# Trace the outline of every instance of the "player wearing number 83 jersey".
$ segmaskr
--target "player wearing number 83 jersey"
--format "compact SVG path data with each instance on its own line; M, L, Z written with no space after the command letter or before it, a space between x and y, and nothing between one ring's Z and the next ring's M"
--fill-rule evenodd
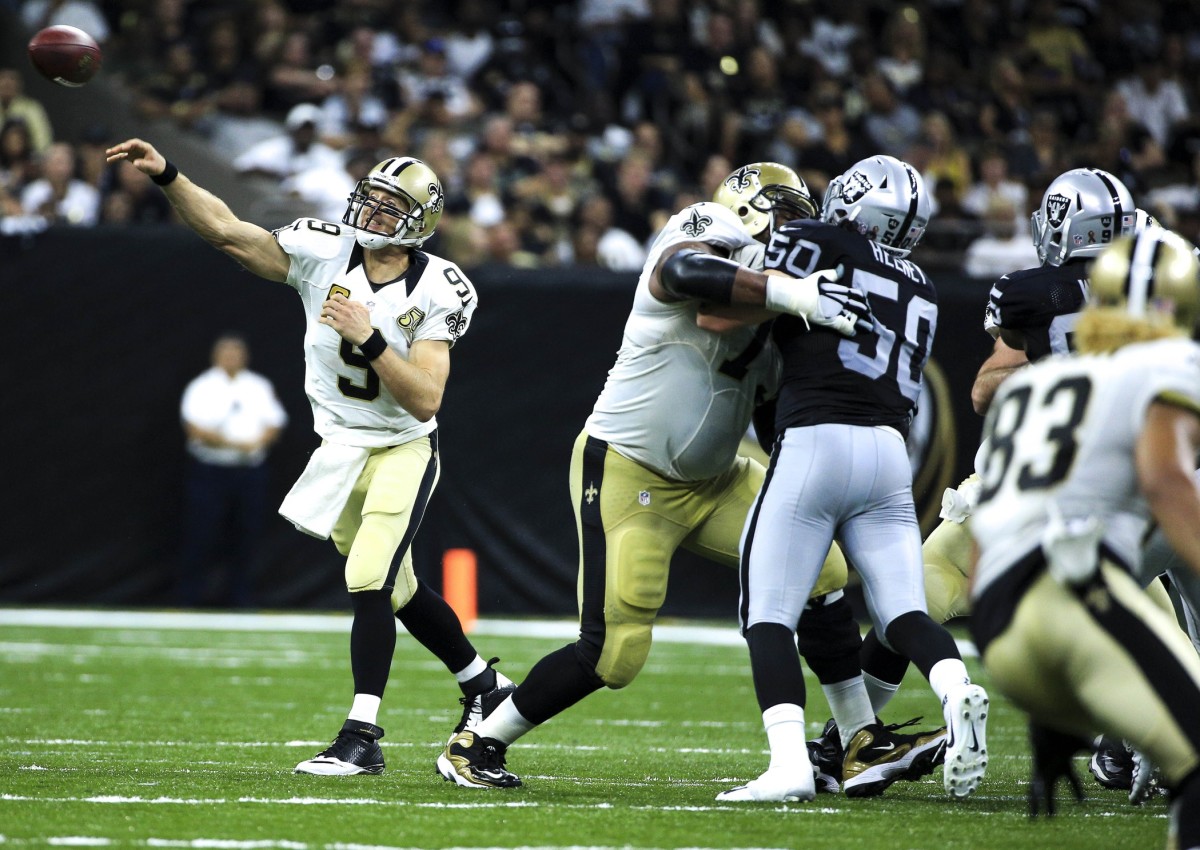
M1200 444L1200 346L1182 334L1193 333L1200 299L1200 267L1185 239L1152 227L1136 236L1118 239L1096 259L1091 276L1093 299L1075 327L1080 356L1051 357L1013 374L998 390L985 421L979 468L982 487L971 528L980 550L973 580L971 630L993 682L1030 716L1034 751L1034 813L1043 802L1052 814L1054 782L1066 774L1053 768L1051 744L1061 752L1087 747L1095 733L1126 741L1158 767L1173 796L1175 847L1200 847L1200 658L1170 612L1154 604L1135 580L1151 518L1157 522L1192 574L1200 573L1200 491L1193 479L1195 453Z
M1142 544L1150 524L1145 501L1140 493L1132 450L1150 404L1159 398L1200 411L1200 347L1188 340L1170 340L1129 347L1119 355L1050 358L1012 375L999 390L985 423L985 440L980 455L981 495L972 520L972 531L981 551L975 572L974 598L987 597L990 587L1040 547L1045 532L1080 517L1096 517L1104 527L1098 543L1108 558L1130 570L1140 563ZM980 610L974 611L975 619L986 632Z

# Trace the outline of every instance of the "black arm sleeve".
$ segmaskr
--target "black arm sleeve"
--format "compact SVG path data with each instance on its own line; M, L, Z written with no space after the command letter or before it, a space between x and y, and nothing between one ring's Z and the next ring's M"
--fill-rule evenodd
M659 281L667 292L678 298L692 298L720 304L730 304L736 273L742 266L732 260L692 249L681 249L666 259L660 268Z

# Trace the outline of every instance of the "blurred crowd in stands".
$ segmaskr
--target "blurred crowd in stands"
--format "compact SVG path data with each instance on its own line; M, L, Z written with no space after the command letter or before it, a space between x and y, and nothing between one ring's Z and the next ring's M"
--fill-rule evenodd
M1070 167L1096 166L1120 176L1141 206L1194 241L1200 241L1200 5L1192 0L605 0L56 0L30 0L15 7L30 33L46 23L73 23L93 34L105 48L104 84L126 87L141 117L167 120L208 143L242 173L269 182L322 217L339 221L354 181L385 156L410 153L430 163L444 183L448 205L433 249L469 266L491 262L532 268L582 264L637 270L653 233L672 212L711 193L734 165L763 159L796 167L819 198L829 179L863 156L884 151L919 167L938 208L917 259L935 258L984 277L1038 263L1029 239L1029 216L1051 178ZM40 105L22 94L19 74L0 68L0 214L74 225L171 220L161 193L127 166L105 167L101 151L121 132L100 126L76 139L57 140Z

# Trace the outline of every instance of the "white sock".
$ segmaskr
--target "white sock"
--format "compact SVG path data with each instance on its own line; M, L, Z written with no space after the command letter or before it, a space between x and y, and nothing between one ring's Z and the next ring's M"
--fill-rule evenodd
M516 709L511 694L486 718L472 730L479 737L484 737L496 739L507 745L512 743L534 728L534 724L527 719Z
M473 661L466 667L461 670L454 673L457 682L461 684L473 678L483 672L487 667L487 663L477 654Z
M381 702L381 697L368 694L355 694L352 706L347 719L377 725L377 717Z
M794 704L777 704L763 712L763 722L767 734L771 755L769 769L798 769L802 757L804 765L808 764L803 708Z
M874 722L876 713L868 696L868 692L864 685L864 675L837 683L821 685L836 723L844 750L855 734L866 725Z
M863 676L866 689L875 715L881 715L884 708L900 687L900 683L889 683L875 677L864 671Z
M934 692L944 704L951 693L970 683L970 678L962 659L946 658L934 664L929 673L929 683Z

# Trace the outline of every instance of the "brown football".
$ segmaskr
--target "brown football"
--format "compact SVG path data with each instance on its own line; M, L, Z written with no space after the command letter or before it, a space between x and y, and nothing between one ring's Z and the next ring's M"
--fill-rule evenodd
M45 28L36 33L28 44L28 53L33 64L41 74L50 80L63 86L74 87L82 86L90 80L100 68L102 63L101 51L95 40L84 31L70 26L58 25Z

